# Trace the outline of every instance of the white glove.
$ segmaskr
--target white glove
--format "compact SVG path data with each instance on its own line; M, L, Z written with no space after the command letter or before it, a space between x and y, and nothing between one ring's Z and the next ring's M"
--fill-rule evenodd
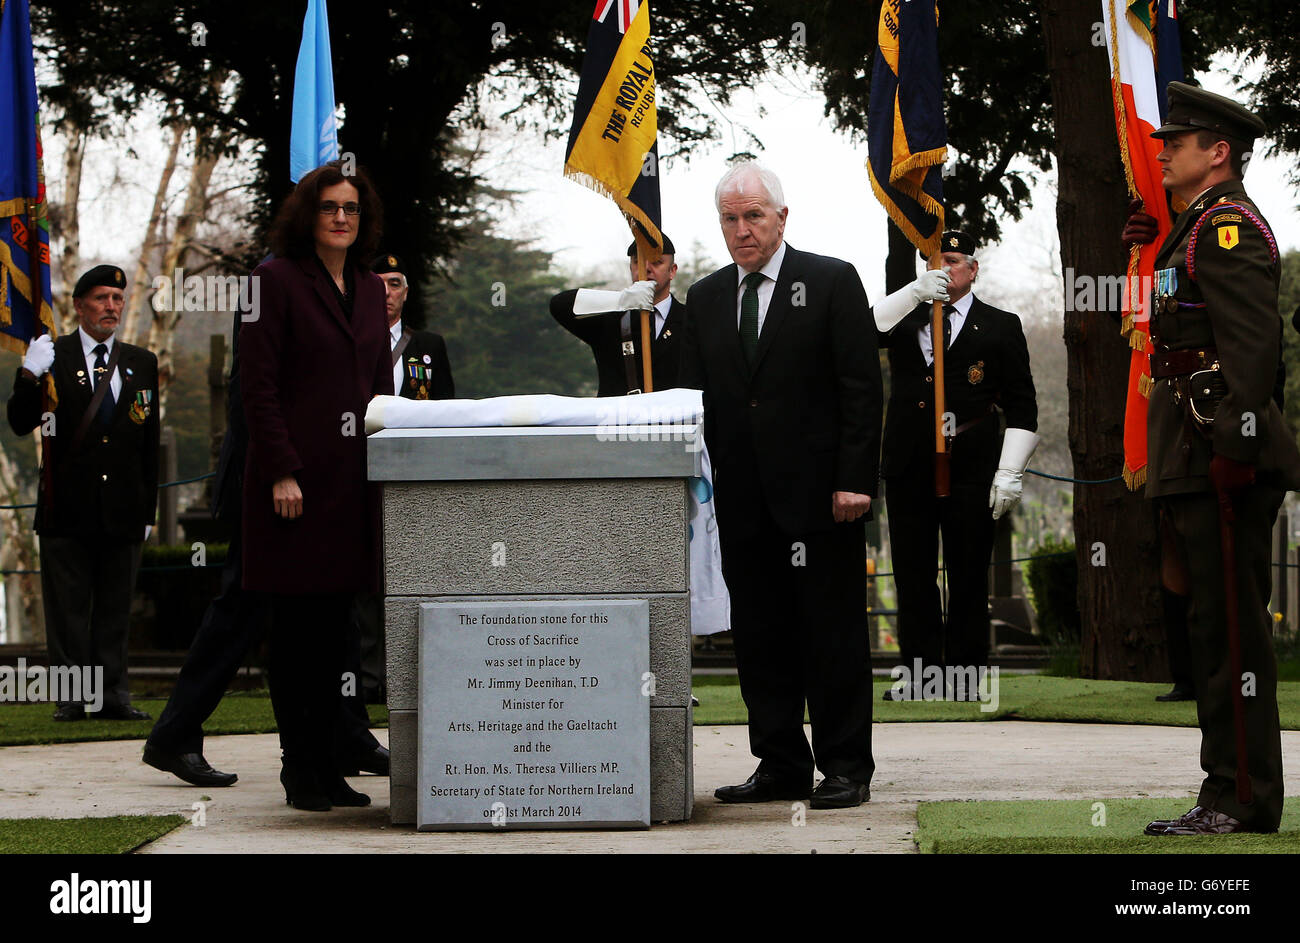
M582 316L612 312L635 310L652 310L655 290L655 282L647 280L636 282L630 287L621 291L614 291L590 289L579 289L576 294L573 306L573 313L578 316Z
M153 528L152 525L146 525L145 530L144 537L144 541L147 542L151 534Z
M55 353L52 339L47 332L34 338L30 343L21 366L38 379L46 373L52 365L55 358Z
M914 281L884 298L873 307L873 314L877 331L888 333L920 303L938 300L945 302L949 300L948 287L952 280L947 272L941 269L926 271Z
M1017 428L1008 428L1005 433L999 466L992 483L989 499L989 507L993 509L992 515L995 520L1012 510L1020 500L1023 486L1022 479L1023 473L1040 439L1036 433Z

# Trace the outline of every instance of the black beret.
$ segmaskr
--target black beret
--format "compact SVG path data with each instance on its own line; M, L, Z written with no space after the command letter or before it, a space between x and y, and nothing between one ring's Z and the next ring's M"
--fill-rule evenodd
M399 257L391 254L381 254L374 261L371 266L372 272L379 275L396 272L405 276L404 267Z
M939 252L959 252L966 255L973 255L977 247L975 240L971 236L956 230L949 230L942 233Z
M74 298L82 297L94 288L105 286L125 290L126 282L124 271L116 266L104 264L95 267L82 274L76 283L73 293Z
M1156 138L1194 130L1206 130L1249 144L1267 131L1266 125L1254 113L1230 98L1181 82L1170 82L1167 89L1168 110L1165 123L1150 135Z
M663 247L661 255L675 255L675 249L670 238L663 234ZM627 254L630 259L635 259L636 255L636 243L635 240L628 246ZM653 254L648 257L652 260L656 258ZM653 252L653 246L650 251Z

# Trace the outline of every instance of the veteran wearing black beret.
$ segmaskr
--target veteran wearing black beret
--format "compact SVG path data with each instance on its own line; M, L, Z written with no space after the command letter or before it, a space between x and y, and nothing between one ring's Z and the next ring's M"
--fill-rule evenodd
M1267 132L1262 120L1234 100L1176 81L1168 86L1167 122L1152 134L1164 144L1159 156L1164 188L1186 205L1157 253L1152 303L1147 496L1156 500L1162 528L1165 589L1185 598L1193 682L1202 737L1201 764L1205 774L1194 808L1179 818L1149 823L1147 834L1167 836L1277 831L1283 806L1283 783L1270 602L1270 533L1285 491L1300 488L1300 452L1273 396L1281 335L1278 299L1280 264L1275 238L1261 210L1249 197L1241 180L1257 137Z
M445 342L441 335L427 331L417 331L403 325L402 313L409 294L409 285L405 268L400 258L394 254L380 253L370 267L382 280L385 286L395 393L409 399L455 399L454 385Z
M591 348L598 375L598 396L616 396L645 391L646 385L642 372L640 317L632 317L631 310L650 310L651 366L654 391L677 388L679 367L679 341L686 315L686 306L673 298L670 291L677 269L674 244L665 234L661 254L647 262L646 279L620 291L572 289L557 294L550 301L550 312L557 322ZM636 279L636 241L627 248L630 277Z
M980 273L976 240L964 231L943 231L934 267L917 279L915 292L900 290L883 299L872 309L880 347L888 350L891 386L882 450L882 467L898 601L900 653L908 673L884 694L888 700L946 699L976 700L978 687L987 671L990 633L987 573L994 542L995 520L1012 510L1021 498L1023 472L1038 442L1036 398L1027 346L1019 316L986 303L972 291ZM931 312L933 299L944 301L944 381L950 461L950 496L938 499L935 488L935 362ZM948 596L945 612L938 584L938 539L942 532Z
M131 705L127 684L127 645L129 609L143 542L155 520L159 467L158 372L156 355L115 337L124 305L125 273L115 265L99 265L84 273L74 285L73 302L80 326L56 341L43 334L32 341L17 376L7 410L10 426L21 436L41 427L45 460L34 525L40 539L41 581L50 666L102 669L102 683L78 700L61 699L54 719L65 721L91 718L141 720L149 716ZM48 372L58 401L50 418L43 391Z

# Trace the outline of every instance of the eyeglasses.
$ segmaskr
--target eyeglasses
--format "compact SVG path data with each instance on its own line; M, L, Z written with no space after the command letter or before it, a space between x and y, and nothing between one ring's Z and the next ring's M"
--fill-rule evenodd
M320 203L318 208L321 216L334 217L341 208L346 216L356 216L360 214L361 208L359 204L354 202L350 202L341 204L330 201Z

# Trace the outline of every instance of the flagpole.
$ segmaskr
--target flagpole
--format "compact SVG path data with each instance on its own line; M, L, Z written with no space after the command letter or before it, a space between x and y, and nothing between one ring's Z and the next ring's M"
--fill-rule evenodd
M654 391L651 356L651 344L650 311L642 310L640 314L640 324L642 363L642 392L649 393ZM644 281L646 277L650 247L639 226L633 225L633 230L637 259L637 281Z
M943 428L946 409L945 394L945 378L944 321L943 302L936 300L932 302L931 321L931 335L933 355L935 402L935 493L938 498L950 496L950 456ZM930 259L928 269L933 270L939 268L942 257L937 251Z

